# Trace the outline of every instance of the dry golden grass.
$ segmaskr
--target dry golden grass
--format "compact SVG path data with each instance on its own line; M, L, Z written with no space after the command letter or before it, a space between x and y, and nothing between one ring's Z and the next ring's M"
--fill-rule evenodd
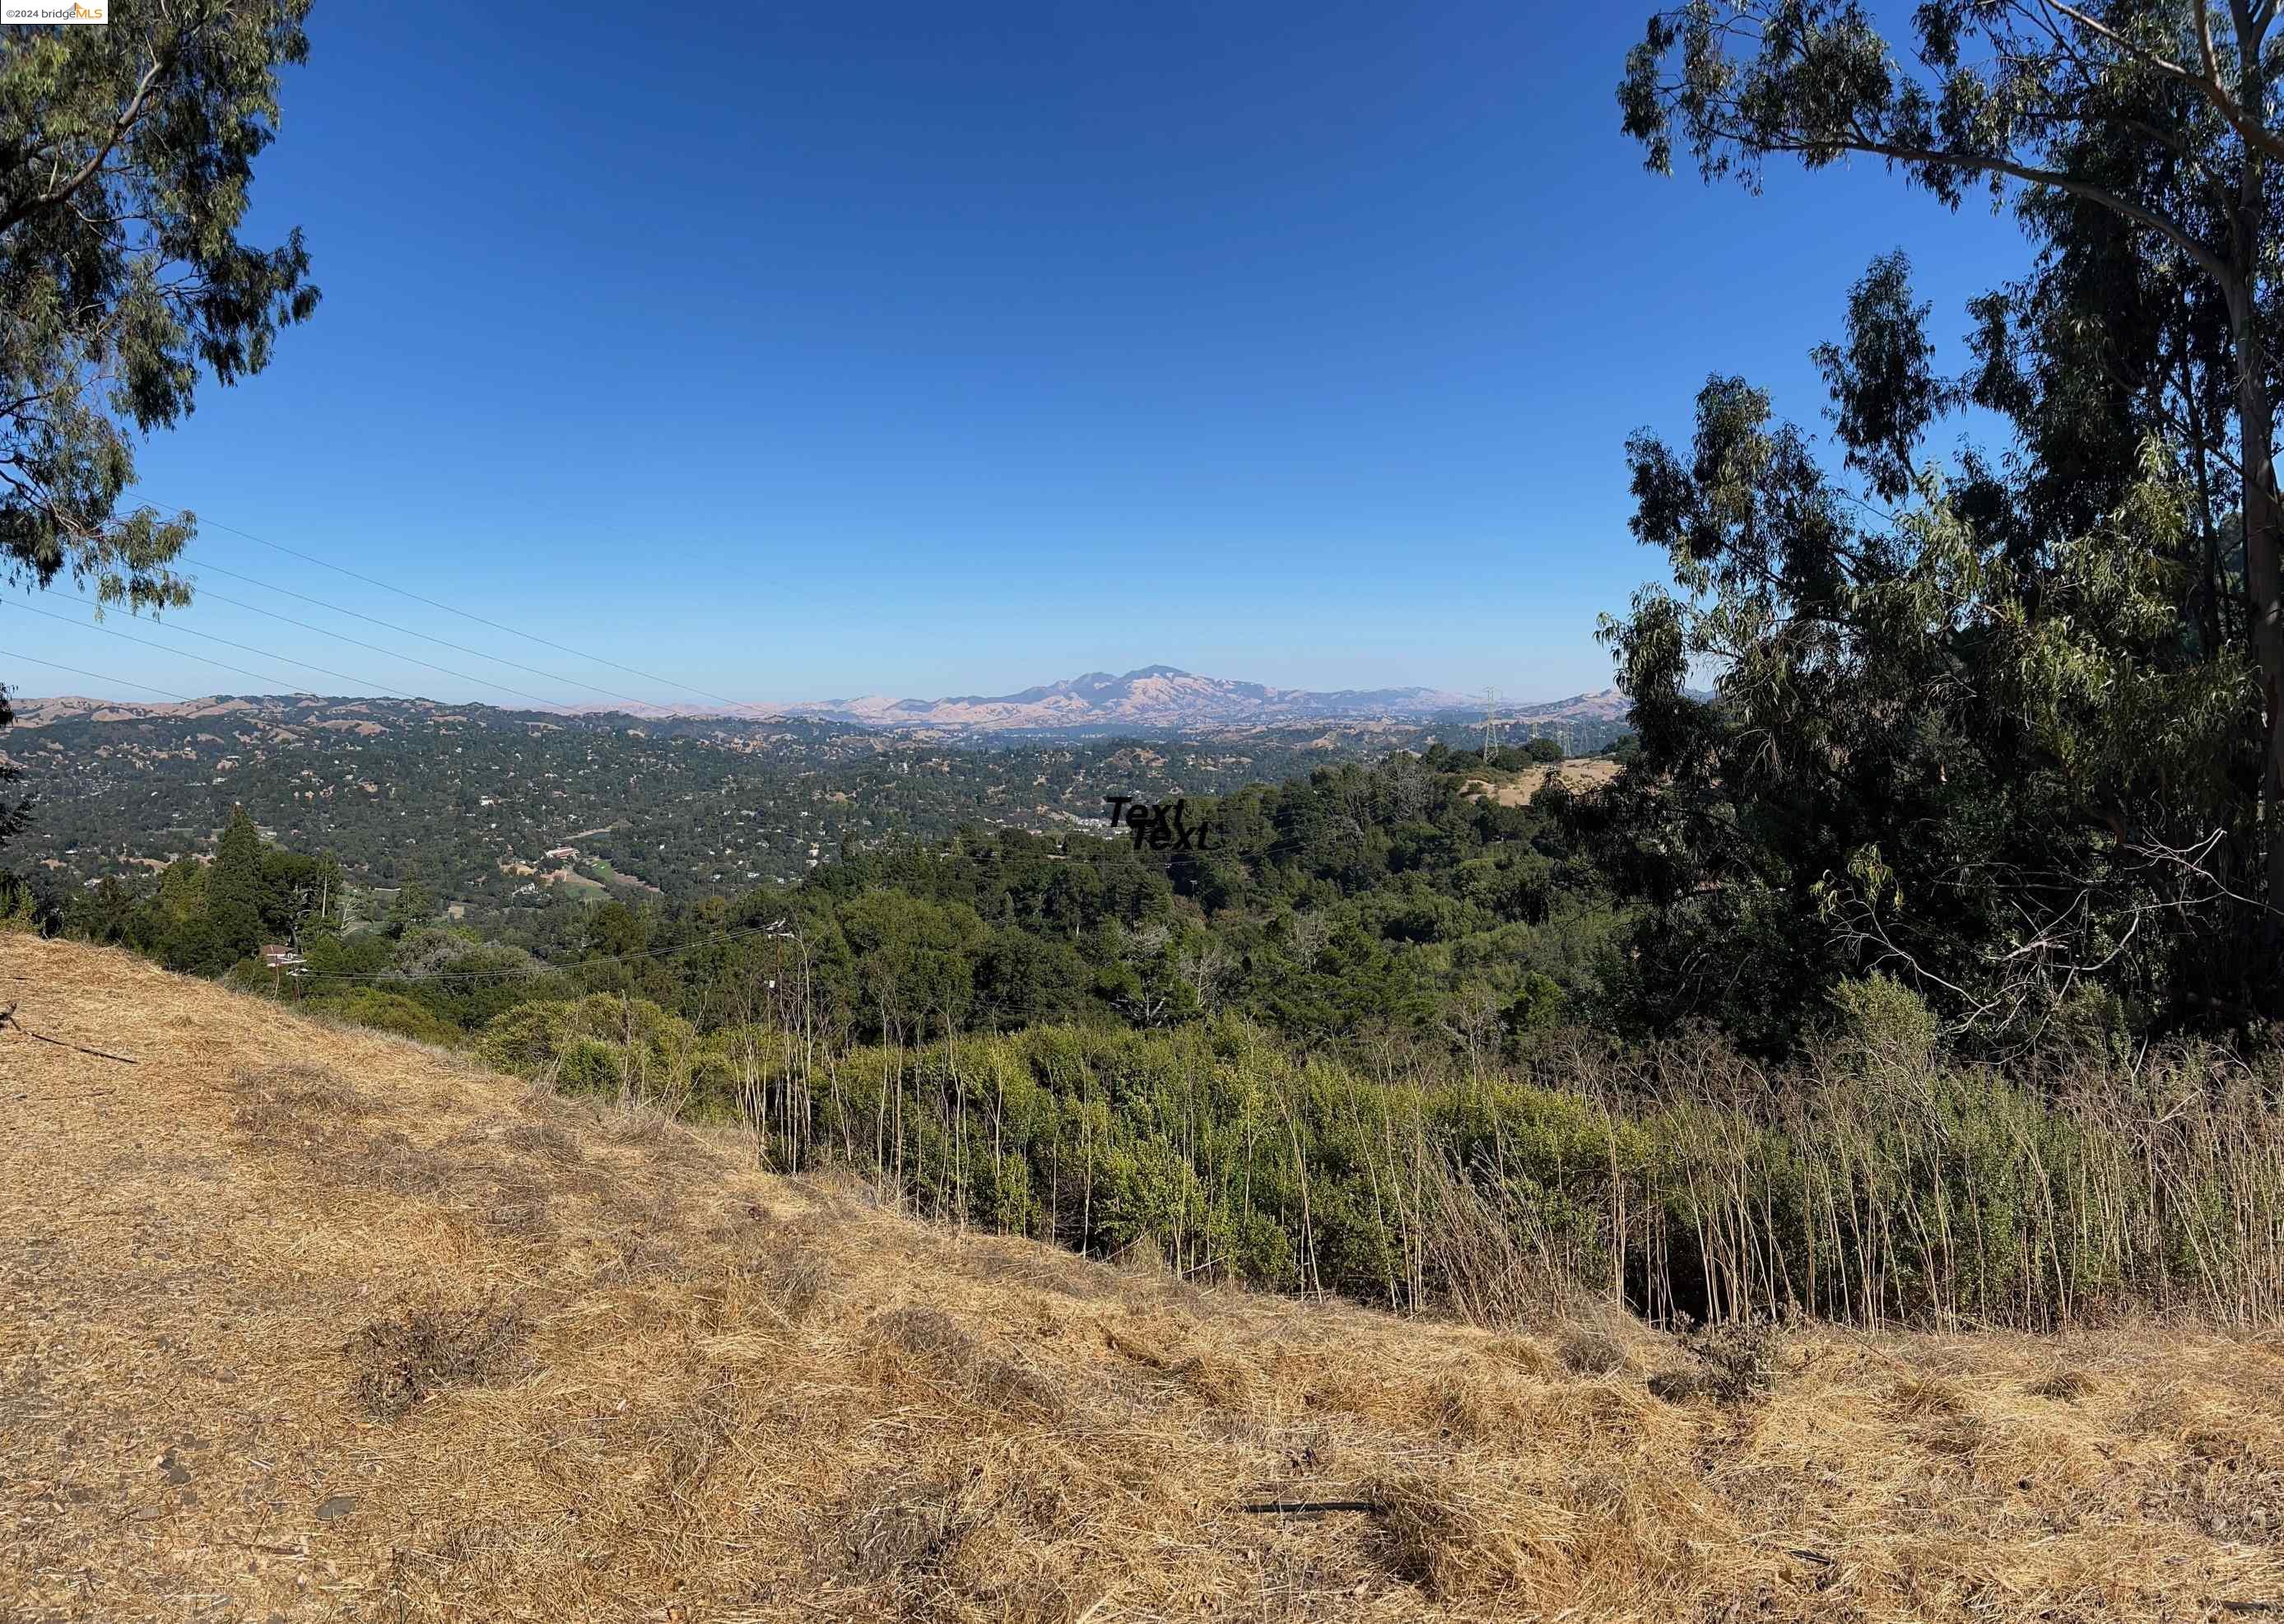
M2284 1604L2284 1345L2137 1326L2064 1338L1791 1336L1765 1397L1740 1406L1653 1397L1647 1381L1689 1364L1674 1340L1623 1322L1502 1335L1186 1287L997 1237L953 1235L876 1209L855 1186L755 1173L735 1141L565 1104L415 1044L322 1026L112 952L0 937L0 993L33 1032L137 1057L131 1067L0 1030L0 1619L1281 1620L2202 1620ZM1261 1498L1364 1500L1376 1509L1307 1518L1244 1511Z
M1551 764L1535 764L1514 770L1479 773L1462 785L1462 792L1505 807L1527 806L1550 779L1560 775L1573 790L1580 792L1604 785L1617 777L1621 764L1606 757L1579 757Z

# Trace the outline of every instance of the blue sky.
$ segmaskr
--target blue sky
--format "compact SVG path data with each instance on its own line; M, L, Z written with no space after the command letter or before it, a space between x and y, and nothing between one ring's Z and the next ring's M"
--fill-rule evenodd
M1746 371L1805 421L1824 404L1806 351L1836 332L1845 288L1876 252L1905 247L1947 341L1966 331L1962 301L2027 262L2013 224L1975 207L1953 217L1875 170L1772 173L1763 196L1648 175L1620 130L1612 90L1647 4L796 4L702 9L317 1L310 66L290 75L283 131L258 177L254 234L305 227L325 302L259 379L204 394L196 416L141 452L142 494L608 659L741 699L980 692L1162 661L1214 675L1316 687L1422 683L1544 699L1609 683L1593 622L1661 570L1628 534L1623 441L1638 426L1686 436L1692 395L1711 370ZM558 674L652 699L689 696L379 592L213 527L191 557ZM271 687L82 629L9 613L0 648L193 694ZM207 601L178 623L413 692L515 702L512 697ZM214 590L553 699L595 698L207 574ZM25 693L136 691L16 663L6 678ZM263 660L160 633L165 640L259 670ZM40 606L84 616L60 589Z

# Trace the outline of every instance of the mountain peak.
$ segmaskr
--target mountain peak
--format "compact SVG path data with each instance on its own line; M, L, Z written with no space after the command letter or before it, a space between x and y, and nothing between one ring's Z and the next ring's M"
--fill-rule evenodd
M1467 705L1464 696L1420 688L1318 692L1202 675L1161 662L1117 675L1098 670L1012 693L876 703L823 702L788 709L857 721L973 730L1158 729L1363 719L1422 719L1436 711Z

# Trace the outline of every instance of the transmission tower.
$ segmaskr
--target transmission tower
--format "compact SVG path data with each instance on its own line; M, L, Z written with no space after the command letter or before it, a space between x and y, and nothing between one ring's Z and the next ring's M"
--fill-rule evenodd
M1486 688L1484 696L1485 712L1482 727L1484 738L1483 754L1485 764L1489 766L1493 752L1497 749L1503 721L1499 714L1499 693L1495 687Z

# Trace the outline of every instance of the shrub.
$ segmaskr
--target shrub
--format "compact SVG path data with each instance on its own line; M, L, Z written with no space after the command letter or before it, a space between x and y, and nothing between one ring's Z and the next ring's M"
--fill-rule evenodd
M367 987L309 999L309 1007L349 1023L442 1046L462 1047L469 1041L467 1033L404 995ZM267 987L266 976L258 985Z
M1683 1330L1681 1347L1694 1362L1693 1391L1724 1405L1740 1405L1764 1395L1773 1384L1781 1332L1776 1323L1758 1316L1747 1320L1725 1322Z
M569 1092L615 1093L623 1084L624 1075L619 1051L599 1039L585 1036L573 1036L563 1041L554 1055L554 1078L558 1088Z

